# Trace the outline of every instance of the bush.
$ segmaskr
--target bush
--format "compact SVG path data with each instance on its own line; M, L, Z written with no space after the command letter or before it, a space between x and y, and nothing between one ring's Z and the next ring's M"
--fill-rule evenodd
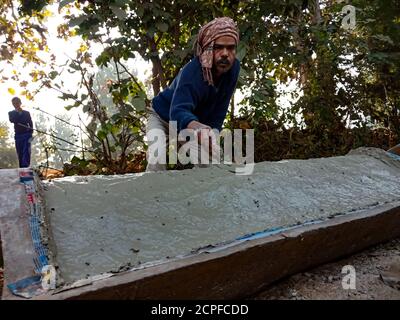
M0 147L0 169L13 168L18 168L19 166L16 152L14 148L8 148Z

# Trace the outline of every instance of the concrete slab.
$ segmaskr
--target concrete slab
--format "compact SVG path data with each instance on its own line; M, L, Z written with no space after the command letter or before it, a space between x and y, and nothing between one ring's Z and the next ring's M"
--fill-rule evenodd
M62 285L50 295L40 295L38 299L144 299L239 298L256 292L262 287L285 276L363 249L374 244L400 236L400 162L388 157L382 150L364 149L345 157L260 164L253 176L239 178L222 168L206 169L195 171L121 177L79 177L57 180L51 184L44 184L53 247L62 277L69 278L69 285ZM9 242L2 248L7 252L12 244ZM138 255L146 264L138 263ZM135 205L133 210L129 210L129 203Z
M47 205L56 253L56 259L60 267L61 276L68 283L99 274L119 271L133 267L167 261L172 258L185 256L202 248L231 242L246 235L276 228L285 228L310 222L321 221L343 214L356 212L400 200L400 162L392 159L382 150L376 150L371 154L354 154L342 157L257 163L251 176L237 176L226 167L216 167L186 171L112 176L67 177L44 184L44 194Z

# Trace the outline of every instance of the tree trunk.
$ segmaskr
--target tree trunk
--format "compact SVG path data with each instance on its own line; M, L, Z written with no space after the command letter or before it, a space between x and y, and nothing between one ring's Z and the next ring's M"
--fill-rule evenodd
M321 24L322 20L320 4L319 0L313 0L312 3L312 8L311 8L313 11L314 12L312 20L313 25L317 25Z
M294 24L294 29L295 31L293 36L296 49L300 54L301 56L305 57L306 54L304 46L304 40L301 38L300 33L300 28L303 17L303 14L301 10L300 10L297 15L294 19L295 25ZM303 61L302 63L301 61L299 68L299 72L300 86L303 87L306 85L308 77L307 76L308 70L307 63Z
M155 42L154 37L148 38L151 55L151 61L153 66L152 71L153 76L152 81L154 96L158 95L161 89L161 87L164 88L167 86L164 73L159 55L157 48L157 46Z

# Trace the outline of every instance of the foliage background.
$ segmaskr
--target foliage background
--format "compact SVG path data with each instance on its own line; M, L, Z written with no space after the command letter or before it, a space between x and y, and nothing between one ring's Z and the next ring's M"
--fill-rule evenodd
M2 0L3 4L0 10L0 34L4 41L0 49L0 58L10 63L17 57L24 59L27 66L35 66L30 79L20 79L26 98L33 100L36 90L57 90L66 108L72 113L79 109L87 115L87 120L75 125L74 129L60 128L52 132L43 127L42 149L51 154L53 162L62 163L66 174L120 173L141 171L144 167L146 145L143 140L146 111L151 99L171 82L184 64L193 57L192 45L200 26L217 16L231 16L237 23L242 37L237 53L242 67L238 87L245 95L239 106L233 101L225 123L227 128L254 128L256 141L255 161L318 157L346 154L350 149L362 146L374 146L386 149L397 143L400 135L400 5L398 0L346 1L321 0L253 1L223 0L130 1L126 0L60 1L43 0L27 1ZM58 29L60 38L81 37L82 44L75 56L65 63L62 73L52 58L48 64L40 60L39 53L47 50L46 36L46 18L52 5L56 5L65 22ZM148 81L140 82L129 61L138 56L152 64L151 76ZM343 27L342 23L347 13L341 13L345 4L356 7L356 26L350 30ZM79 74L81 79L76 92L65 91L63 80L69 73ZM101 44L103 49L99 55L93 56L93 44ZM61 136L68 141L63 144L53 136ZM294 91L285 89L289 83L295 86Z

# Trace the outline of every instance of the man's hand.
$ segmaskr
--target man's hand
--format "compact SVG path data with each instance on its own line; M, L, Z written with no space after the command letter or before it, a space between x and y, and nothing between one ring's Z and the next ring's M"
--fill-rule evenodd
M187 126L188 129L198 130L201 129L210 129L211 131L211 127L208 126L197 121L194 120L190 122Z
M206 146L208 143L208 150L210 154L213 153L213 149L219 148L219 145L216 144L216 138L214 133L211 127L201 123L197 121L191 121L186 128L194 130L197 135L198 143L202 146Z
M188 129L194 130L197 136L198 142L202 149L206 150L208 144L208 152L210 156L211 154L212 160L211 160L214 164L214 160L219 161L221 156L221 151L217 137L211 127L201 123L197 121L191 121L187 127Z
M205 141L207 141L207 139L210 139L210 134L212 134L212 128L208 126L197 121L192 121L188 124L187 128L195 131L195 133L197 136L199 144L204 144Z

